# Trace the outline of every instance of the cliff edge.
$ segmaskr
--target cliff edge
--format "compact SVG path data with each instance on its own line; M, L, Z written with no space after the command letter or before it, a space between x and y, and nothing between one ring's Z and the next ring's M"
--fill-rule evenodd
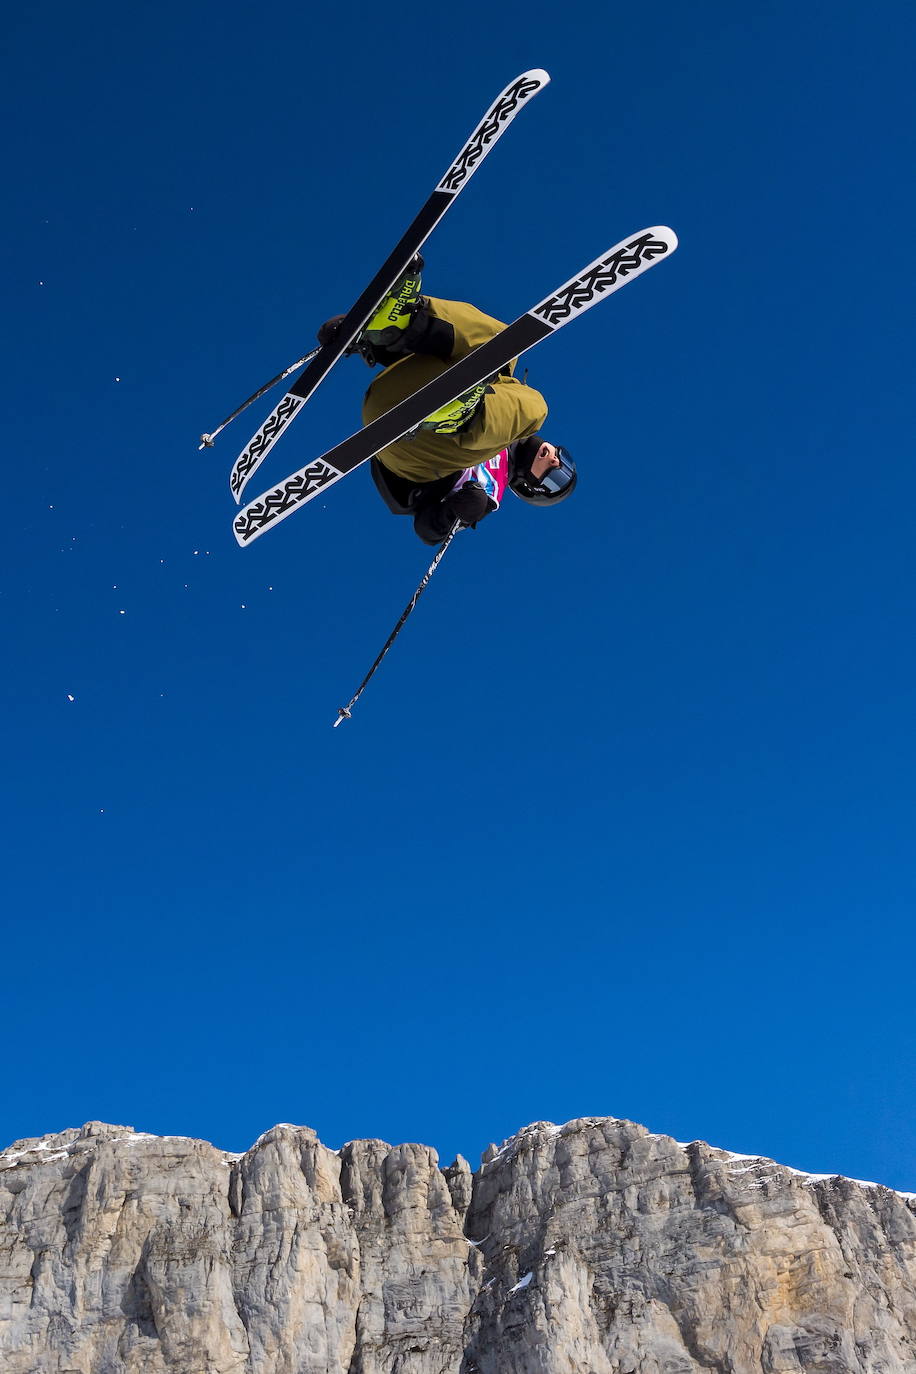
M0 1154L0 1366L5 1374L638 1374L916 1374L916 1197L839 1177L814 1176L696 1142L684 1145L622 1119L584 1118L559 1126L538 1122L486 1153L476 1174L461 1157L444 1169L427 1146L360 1139L332 1152L307 1127L276 1125L240 1157L187 1138L151 1136L101 1122L13 1145Z

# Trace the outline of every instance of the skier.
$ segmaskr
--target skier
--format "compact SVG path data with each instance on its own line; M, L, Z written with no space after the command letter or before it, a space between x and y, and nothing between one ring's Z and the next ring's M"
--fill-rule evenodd
M371 458L371 470L378 490L393 514L412 515L416 534L428 545L441 544L455 522L472 527L498 507L506 487L532 505L555 505L570 495L577 481L575 465L566 449L543 439L539 431L548 411L543 395L514 377L515 358L504 369L426 418L416 429ZM420 295L422 258L419 253L366 326L354 347L369 364L385 368L370 385L363 402L363 424L368 425L506 327L469 304ZM319 344L331 343L344 315L329 319L318 331Z

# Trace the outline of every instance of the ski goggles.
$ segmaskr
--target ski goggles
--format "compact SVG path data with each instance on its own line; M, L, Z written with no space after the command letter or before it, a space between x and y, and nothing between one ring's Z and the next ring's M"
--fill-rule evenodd
M540 485L554 498L564 492L575 482L576 476L575 466L567 450L560 446L556 446L556 455L559 460L559 466L548 469L546 473L540 478Z
M546 505L560 501L571 493L576 484L577 476L575 464L567 449L556 445L555 452L559 462L557 466L549 468L543 476L535 479L529 471L519 474L511 479L510 487L517 495L531 504Z

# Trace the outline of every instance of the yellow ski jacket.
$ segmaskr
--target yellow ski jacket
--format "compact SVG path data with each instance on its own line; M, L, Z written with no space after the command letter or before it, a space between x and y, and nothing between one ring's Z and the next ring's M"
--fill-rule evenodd
M468 427L458 433L444 434L421 430L381 450L378 457L386 468L409 481L423 483L460 472L494 456L511 443L537 433L547 417L547 406L543 396L511 375L500 375L490 384ZM416 391L506 326L469 304L426 297L424 301L432 314L449 323L454 329L454 348L447 362L430 355L411 354L385 369L370 385L363 401L363 423L368 424ZM510 364L513 372L517 359Z

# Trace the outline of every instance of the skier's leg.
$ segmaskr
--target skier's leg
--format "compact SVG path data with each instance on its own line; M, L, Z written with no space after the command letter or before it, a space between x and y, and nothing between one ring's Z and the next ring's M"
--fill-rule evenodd
M447 330L451 345L448 354L437 354L450 362L458 361L483 343L503 331L506 325L468 303L424 296L422 305L440 333ZM418 352L428 351L421 347L414 350Z
M362 338L371 344L372 359L386 367L411 353L435 357L446 363L458 361L478 346L502 331L504 324L468 303L423 296L419 299L409 323L393 337L395 331L388 331L388 342L369 340L367 330Z

